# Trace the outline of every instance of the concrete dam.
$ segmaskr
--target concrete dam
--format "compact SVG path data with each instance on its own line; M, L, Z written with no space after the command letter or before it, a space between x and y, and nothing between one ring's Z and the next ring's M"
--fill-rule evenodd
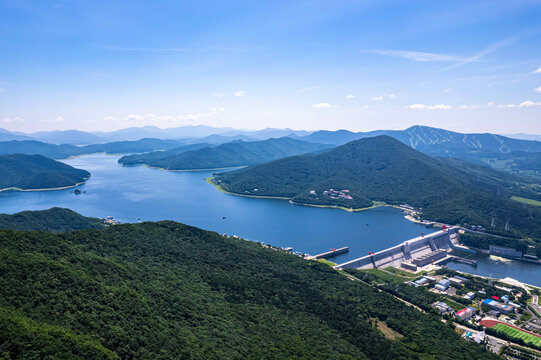
M447 251L454 249L458 242L458 227L450 227L424 236L420 236L406 241L396 246L334 266L338 269L345 269L350 268L361 269L382 268L391 266L395 267L408 266L423 266L435 260L438 260L447 255Z

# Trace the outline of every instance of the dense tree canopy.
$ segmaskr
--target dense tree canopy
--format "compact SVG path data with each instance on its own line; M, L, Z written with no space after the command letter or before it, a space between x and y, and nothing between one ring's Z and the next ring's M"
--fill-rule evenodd
M0 155L0 189L8 188L12 187L22 189L39 189L72 186L84 181L91 175L88 171L75 168L71 166L45 157L40 155L31 155L14 154L10 155Z
M261 244L222 236L173 222L160 222L109 226L101 230L83 230L55 235L43 232L0 231L0 357L23 359L61 358L216 359L308 358L313 359L471 359L494 358L485 349L463 340L436 316L424 314L369 286L351 280L324 264L305 260L278 249L265 248ZM374 323L381 322L400 336L393 340L386 338Z

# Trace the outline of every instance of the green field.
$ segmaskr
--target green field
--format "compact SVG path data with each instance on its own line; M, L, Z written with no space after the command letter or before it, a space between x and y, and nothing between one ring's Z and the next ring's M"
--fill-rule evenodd
M530 343L536 346L541 346L541 337L538 337L525 332L503 324L499 323L492 328L498 331L506 334L512 337L522 339L525 343Z
M541 202L533 199L530 199L516 196L512 196L511 199L512 200L530 205L539 206L541 206Z

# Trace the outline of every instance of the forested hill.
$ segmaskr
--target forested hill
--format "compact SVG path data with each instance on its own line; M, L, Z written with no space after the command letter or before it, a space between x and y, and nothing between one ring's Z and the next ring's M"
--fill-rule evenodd
M0 229L21 230L38 230L56 233L91 228L96 229L103 228L105 225L101 219L95 218L85 217L69 209L55 207L47 210L35 211L24 211L12 215L6 214L0 214Z
M541 237L541 212L539 207L522 205L508 199L513 195L539 199L539 194L522 185L519 178L487 168L452 159L434 159L388 136L378 136L354 141L318 155L297 156L253 167L222 174L215 179L225 190L238 194L288 197L299 203L342 206L349 208L360 208L372 205L373 201L381 201L391 204L408 204L422 209L425 218L453 224L475 224L489 228L494 218L495 226L492 231L503 231L507 221L510 231L505 233L511 235L517 232L530 236Z
M30 155L15 154L11 155L0 155L0 189L13 188L28 190L33 189L58 188L59 187L73 186L86 180L91 174L85 170L77 169L63 163L38 155Z
M346 130L330 131L318 131L300 138L302 140L341 145L354 140L381 135L388 135L430 156L437 156L461 158L472 162L491 166L498 169L514 173L533 175L540 175L539 168L535 166L541 152L541 141L515 139L500 135L487 133L477 134L465 134L432 127L417 125L404 130L379 130L368 132L351 132Z
M282 138L274 138L262 141L248 142L238 141L228 143L213 147L205 147L197 150L189 151L179 151L174 149L168 152L158 153L154 153L132 156L125 156L118 161L126 165L145 164L170 170L179 170L212 169L258 164L290 156L318 151L330 148L332 146L298 140L287 137Z
M517 151L526 152L541 152L541 142L539 141L514 139L500 135L487 133L478 133L470 134L460 133L438 128L416 125L404 130L379 130L368 132L351 132L346 130L330 131L318 131L300 138L304 140L339 145L363 138L385 135L391 136L407 145L430 155L450 155L455 156L470 153L484 154L503 153L508 153Z
M386 294L348 278L324 264L305 260L280 250L265 248L261 244L222 236L173 222L161 222L109 226L102 230L84 230L56 235L40 232L0 231L0 249L2 260L0 283L0 339L3 358L22 359L285 359L497 359L482 347L461 339L455 331L434 315L424 314ZM386 337L378 329L375 322L386 329Z
M40 155L55 159L63 159L72 156L102 152L110 154L131 153L136 153L147 152L157 150L165 150L175 148L181 145L182 141L163 139L146 138L135 141L124 141L78 146L66 144L59 145L46 143L39 141L32 140L18 141L4 141L0 142L0 154L13 154Z

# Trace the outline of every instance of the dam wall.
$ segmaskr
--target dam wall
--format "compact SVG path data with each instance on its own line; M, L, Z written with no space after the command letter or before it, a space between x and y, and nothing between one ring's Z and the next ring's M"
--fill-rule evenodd
M399 267L404 262L409 262L415 259L429 254L438 250L449 250L454 248L458 243L458 227L452 227L447 229L438 231L428 235L413 238L393 247L335 266L338 269L345 269L350 268L361 269L382 268L390 266Z

